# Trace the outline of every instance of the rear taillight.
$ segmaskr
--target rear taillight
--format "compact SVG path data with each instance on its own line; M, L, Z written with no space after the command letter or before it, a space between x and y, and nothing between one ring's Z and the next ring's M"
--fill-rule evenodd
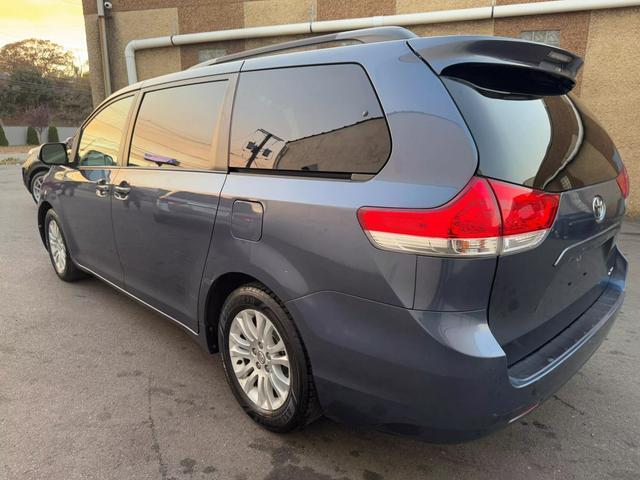
M559 201L559 195L545 192L490 179L489 181L500 207L502 222L502 247L500 253L505 254L536 247L544 240L555 219Z
M493 256L535 247L544 240L554 220L560 196L474 176L467 186L452 200L443 206L433 209L403 209L364 207L358 210L358 219L364 231L375 246L388 250L435 256Z
M616 178L616 180L622 193L624 198L628 198L629 194L629 178L627 170L625 166L623 165L621 170Z

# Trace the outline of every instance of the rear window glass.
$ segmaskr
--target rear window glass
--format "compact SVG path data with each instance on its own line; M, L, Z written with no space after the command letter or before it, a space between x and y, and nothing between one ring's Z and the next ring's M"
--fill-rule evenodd
M389 156L391 145L387 124L375 93L364 70L355 64L285 68L241 73L233 114L231 137L230 167L289 171L374 174L380 170Z
M149 92L144 95L135 124L128 162L129 166L161 168L210 169L215 165L215 156L212 150L215 130L218 122L227 86L227 81L210 82L173 87Z
M619 159L612 141L604 130L574 96L564 95L517 99L484 93L461 81L445 78L444 82L457 104L471 131L479 150L479 173L486 176L549 191L559 192L594 184L615 178L619 169Z

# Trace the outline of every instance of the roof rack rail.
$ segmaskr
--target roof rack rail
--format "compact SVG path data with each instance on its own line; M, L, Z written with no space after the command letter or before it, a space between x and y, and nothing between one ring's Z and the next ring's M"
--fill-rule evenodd
M372 43L396 40L404 40L418 37L414 33L407 29L400 27L390 26L388 27L378 27L363 29L341 32L318 36L261 47L219 57L194 65L190 69L260 56L279 53L309 46L352 41L360 43Z

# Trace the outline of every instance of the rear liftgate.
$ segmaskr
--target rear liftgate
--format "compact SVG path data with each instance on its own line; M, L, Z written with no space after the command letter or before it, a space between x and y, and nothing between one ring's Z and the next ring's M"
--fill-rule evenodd
M453 200L436 209L412 210L367 207L359 209L358 220L371 242L379 248L414 254L455 258L498 257L488 316L490 328L506 353L510 366L528 356L567 328L599 298L609 282L618 254L614 238L620 227L628 193L628 180L625 168L610 138L586 108L575 97L567 95L573 88L582 60L569 52L550 46L517 40L488 37L439 37L411 39L407 43L440 77L460 110L478 147L479 165L475 176Z

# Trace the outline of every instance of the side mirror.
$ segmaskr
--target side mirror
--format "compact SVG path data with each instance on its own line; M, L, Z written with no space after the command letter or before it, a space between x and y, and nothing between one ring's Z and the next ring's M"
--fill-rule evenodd
M65 143L46 143L41 146L38 155L38 159L43 163L47 165L65 165L69 163L67 152L67 148Z

